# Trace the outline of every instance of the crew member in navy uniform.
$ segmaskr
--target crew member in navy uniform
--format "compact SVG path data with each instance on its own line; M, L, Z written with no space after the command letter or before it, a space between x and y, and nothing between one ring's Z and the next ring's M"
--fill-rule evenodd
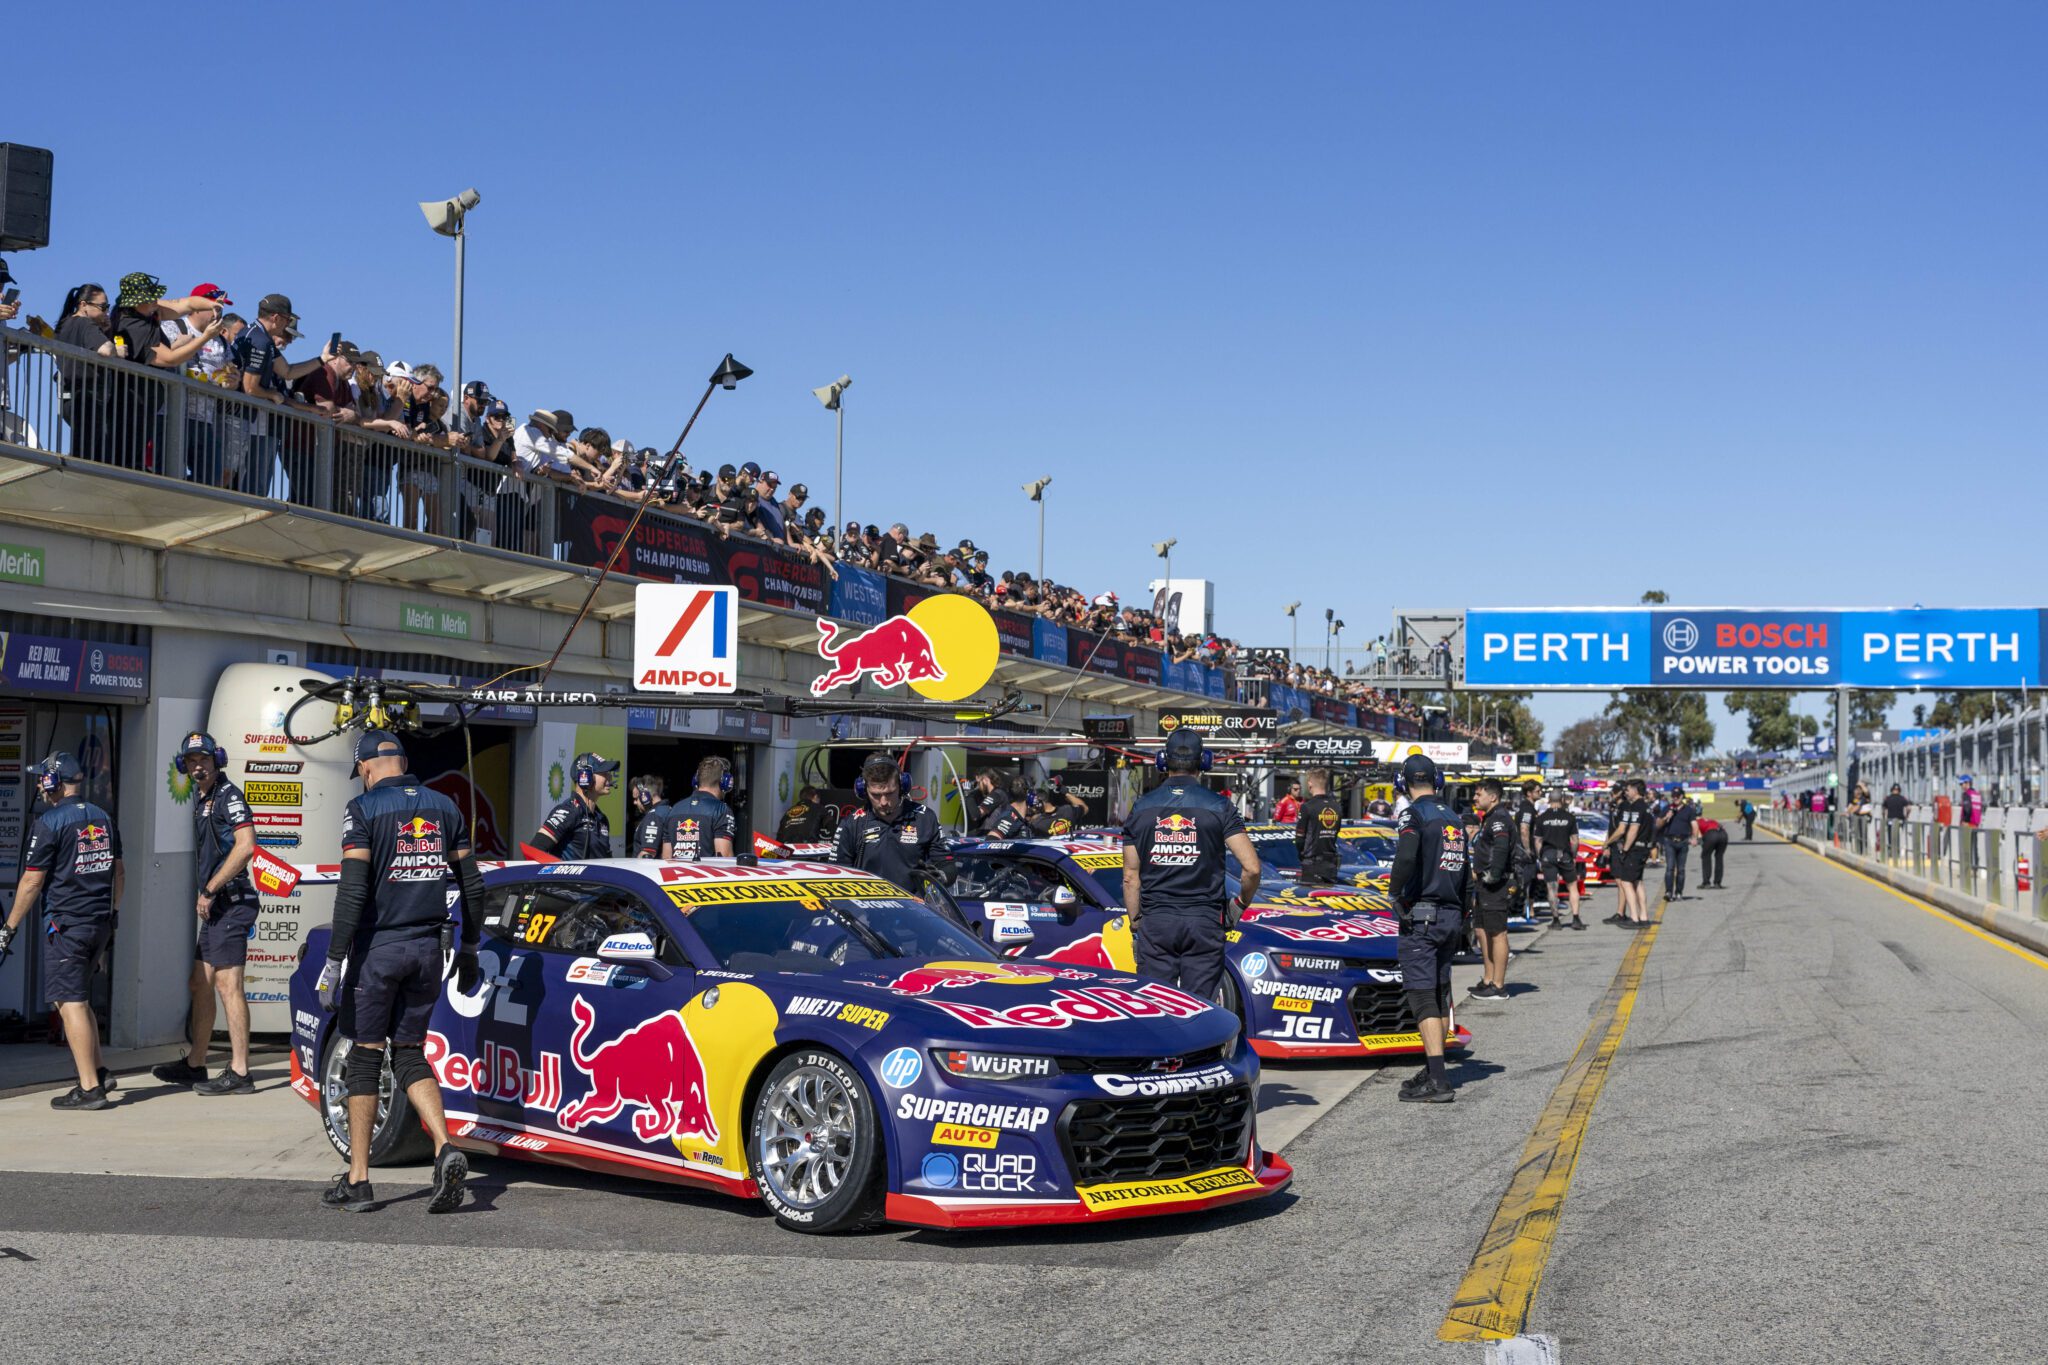
M1584 930L1586 926L1580 916L1580 891L1577 855L1579 832L1575 816L1568 806L1565 792L1558 790L1551 792L1548 808L1537 816L1533 828L1538 844L1538 864L1541 875L1552 882L1552 923L1559 923L1560 897L1569 896L1571 914L1570 929Z
M573 790L547 814L531 844L537 850L565 861L584 861L612 857L612 846L608 818L597 804L599 799L610 792L619 764L617 760L605 760L593 752L578 754L572 764Z
M1162 747L1166 781L1136 802L1123 826L1123 899L1133 931L1137 970L1206 1000L1215 997L1222 978L1227 932L1256 897L1260 876L1260 861L1237 810L1226 797L1205 787L1200 775L1209 760L1199 732L1181 727L1168 735ZM1225 852L1235 857L1240 867L1239 892L1234 904L1227 893Z
M1031 837L1030 790L1021 778L1011 778L1006 792L1008 803L999 807L978 830L992 839L1005 840Z
M1444 1065L1452 958L1462 944L1469 868L1466 831L1460 819L1437 795L1440 784L1435 763L1420 754L1408 757L1401 768L1401 785L1410 802L1397 818L1397 843L1388 886L1399 910L1398 960L1408 1004L1416 1017L1425 1052L1425 1068L1400 1087L1398 1099L1408 1102L1447 1103L1455 1099Z
M29 774L47 808L32 824L13 903L0 930L0 961L4 961L20 926L41 899L46 910L42 961L44 994L57 1006L79 1081L70 1091L51 1099L51 1108L63 1110L102 1110L110 1105L106 1094L117 1084L100 1060L97 1018L89 1002L92 970L110 944L124 880L120 837L107 813L83 798L84 770L70 753L59 751L32 766Z
M1649 922L1640 882L1647 862L1651 834L1650 807L1643 782L1639 779L1629 779L1615 808L1607 846L1611 874L1616 884L1620 900L1620 912L1606 921L1621 927L1641 927Z
M428 1213L446 1213L459 1206L468 1166L464 1154L450 1146L439 1085L423 1053L427 1027L444 979L441 932L448 922L447 888L451 873L460 892L460 941L448 970L461 994L474 994L479 973L477 951L486 898L463 816L456 804L409 773L402 744L388 732L370 731L359 736L354 753L364 792L347 803L342 822L342 860L326 962L317 982L321 1007L339 1011L339 1032L353 1044L345 1064L350 1166L322 1196L323 1204L356 1213L377 1208L367 1169L387 1045L394 1089L403 1092L432 1139L436 1155Z
M1519 805L1504 798L1503 784L1489 777L1477 783L1473 808L1481 819L1470 849L1471 876L1468 882L1475 926L1478 930L1482 959L1482 979L1469 993L1475 1000L1505 1000L1511 998L1505 987L1505 973L1509 957L1507 920L1515 909L1519 891L1513 871L1515 849L1521 838Z
M734 854L735 820L723 797L732 789L731 766L725 758L713 756L702 759L696 771L696 787L688 798L672 806L664 832L663 857L671 861L692 862L712 857L730 857Z
M1699 841L1695 826L1699 809L1682 789L1673 795L1670 810L1663 823L1661 834L1666 856L1665 877L1665 891L1667 900L1683 900L1688 849Z
M1331 779L1327 769L1311 769L1304 773L1302 781L1309 795L1301 802L1296 825L1295 839L1300 863L1299 884L1317 886L1335 885L1340 871L1338 832L1342 819L1341 806L1330 793Z
M887 754L873 753L863 761L858 790L868 807L838 825L831 861L872 873L899 886L912 887L912 873L928 861L939 836L936 815L921 802L908 799L903 791L901 770Z
M193 780L193 819L198 933L190 982L191 1004L187 1056L152 1068L157 1080L192 1086L200 1094L212 1096L256 1093L248 1072L249 1011L243 988L249 941L261 904L247 870L257 847L253 817L242 791L224 776L225 752L208 733L192 732L183 739L173 758L175 769ZM226 1017L231 1059L219 1076L208 1079L205 1064L214 1027L216 994Z
M635 814L630 856L641 859L655 859L661 856L662 835L673 808L664 799L665 779L658 775L649 774L633 780L630 791Z

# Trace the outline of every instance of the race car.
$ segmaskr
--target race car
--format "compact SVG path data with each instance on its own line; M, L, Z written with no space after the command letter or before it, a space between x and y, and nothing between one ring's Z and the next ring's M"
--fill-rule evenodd
M1278 886L1298 881L1301 867L1295 828L1289 825L1265 823L1246 825L1246 832L1259 856L1263 885ZM1338 886L1384 887L1386 867L1366 853L1357 842L1343 839L1340 830ZM1235 895L1239 868L1234 855L1226 855L1226 870ZM1392 863L1389 852L1387 866Z
M1282 885L1262 892L1228 935L1221 1002L1243 1020L1252 1051L1265 1058L1410 1055L1422 1052L1422 1042L1402 991L1391 902L1383 894L1362 888L1305 888ZM1136 971L1132 930L1122 908L1122 848L1106 841L1020 840L957 846L935 860L935 870L969 927L1012 961L1042 961ZM1455 1047L1469 1043L1470 1033L1454 1023Z
M1578 810L1575 814L1579 832L1579 841L1576 854L1582 889L1589 887L1611 885L1614 879L1604 857L1610 829L1609 818L1603 814Z
M1254 1127L1259 1064L1230 1011L1127 972L1002 959L950 919L893 884L835 865L798 861L761 865L612 859L582 863L512 863L489 869L478 990L465 996L450 981L434 1005L424 1049L445 1101L452 1143L464 1149L694 1186L763 1202L785 1228L824 1233L885 1221L944 1228L1091 1221L1198 1209L1269 1195L1289 1183L1290 1165L1260 1148ZM292 1087L316 1109L335 1148L347 1154L344 1072L349 1046L316 1001L328 930L319 929L293 978ZM404 1093L391 1093L388 1066L370 1160L394 1162L418 1152L421 1136Z

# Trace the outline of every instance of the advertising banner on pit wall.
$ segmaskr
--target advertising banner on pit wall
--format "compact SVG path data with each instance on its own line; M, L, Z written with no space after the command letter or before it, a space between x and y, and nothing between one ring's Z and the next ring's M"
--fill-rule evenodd
M1958 688L2037 688L2048 669L2043 609L1904 609L1900 610L1645 608L1641 609L1471 611L1465 616L1466 687L1503 689L1684 687L1693 689Z

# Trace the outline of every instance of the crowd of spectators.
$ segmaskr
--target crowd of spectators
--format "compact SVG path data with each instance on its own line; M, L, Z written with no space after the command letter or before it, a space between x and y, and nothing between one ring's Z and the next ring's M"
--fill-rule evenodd
M807 488L753 462L701 469L595 426L580 426L567 408L538 408L522 416L483 379L469 380L454 396L437 364L392 359L335 331L314 357L290 362L284 352L301 337L300 320L288 295L266 294L245 317L222 286L207 281L176 298L150 273L123 275L115 295L93 282L69 290L54 326L31 314L23 320L31 330L70 346L136 365L178 371L256 405L271 404L498 468L461 476L462 533L483 543L516 544L540 485L550 482L629 503L656 502L672 515L702 521L713 535L762 539L803 555L837 579L840 564L850 564L930 588L968 593L990 606L1160 649L1171 662L1235 669L1239 678L1277 679L1384 713L1424 720L1420 706L1373 683L1397 670L1413 677L1418 661L1376 640L1364 665L1339 675L1289 659L1286 651L1251 651L1215 634L1172 630L1157 612L1017 570L992 571L989 553L965 537L949 548L929 531L912 538L905 523L832 525ZM289 469L280 459L280 440L261 424L197 399L186 404L186 478L233 490L288 497ZM341 476L343 511L401 526L436 530L442 513L439 477L423 462L395 462L387 453ZM65 381L63 414L78 454L100 459L101 447L129 437L112 398L78 367L58 364ZM0 303L0 323L13 324L23 311L19 302ZM0 261L0 288L12 284Z

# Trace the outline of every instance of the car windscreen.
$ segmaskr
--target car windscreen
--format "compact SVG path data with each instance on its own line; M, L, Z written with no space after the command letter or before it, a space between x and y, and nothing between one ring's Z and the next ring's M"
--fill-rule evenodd
M1595 834L1605 835L1609 830L1609 820L1605 815L1589 813L1580 813L1575 816L1580 835Z
M1251 832L1250 836L1262 867L1286 871L1298 871L1301 866L1293 830L1279 830L1270 832ZM1238 876L1241 870L1235 857L1226 853L1226 869L1229 876Z
M834 882L790 883L747 887L748 892L768 892L778 899L690 901L686 899L731 889L718 885L668 888L688 920L722 969L741 971L816 971L853 962L898 958L995 961L994 953L979 939L889 883Z

